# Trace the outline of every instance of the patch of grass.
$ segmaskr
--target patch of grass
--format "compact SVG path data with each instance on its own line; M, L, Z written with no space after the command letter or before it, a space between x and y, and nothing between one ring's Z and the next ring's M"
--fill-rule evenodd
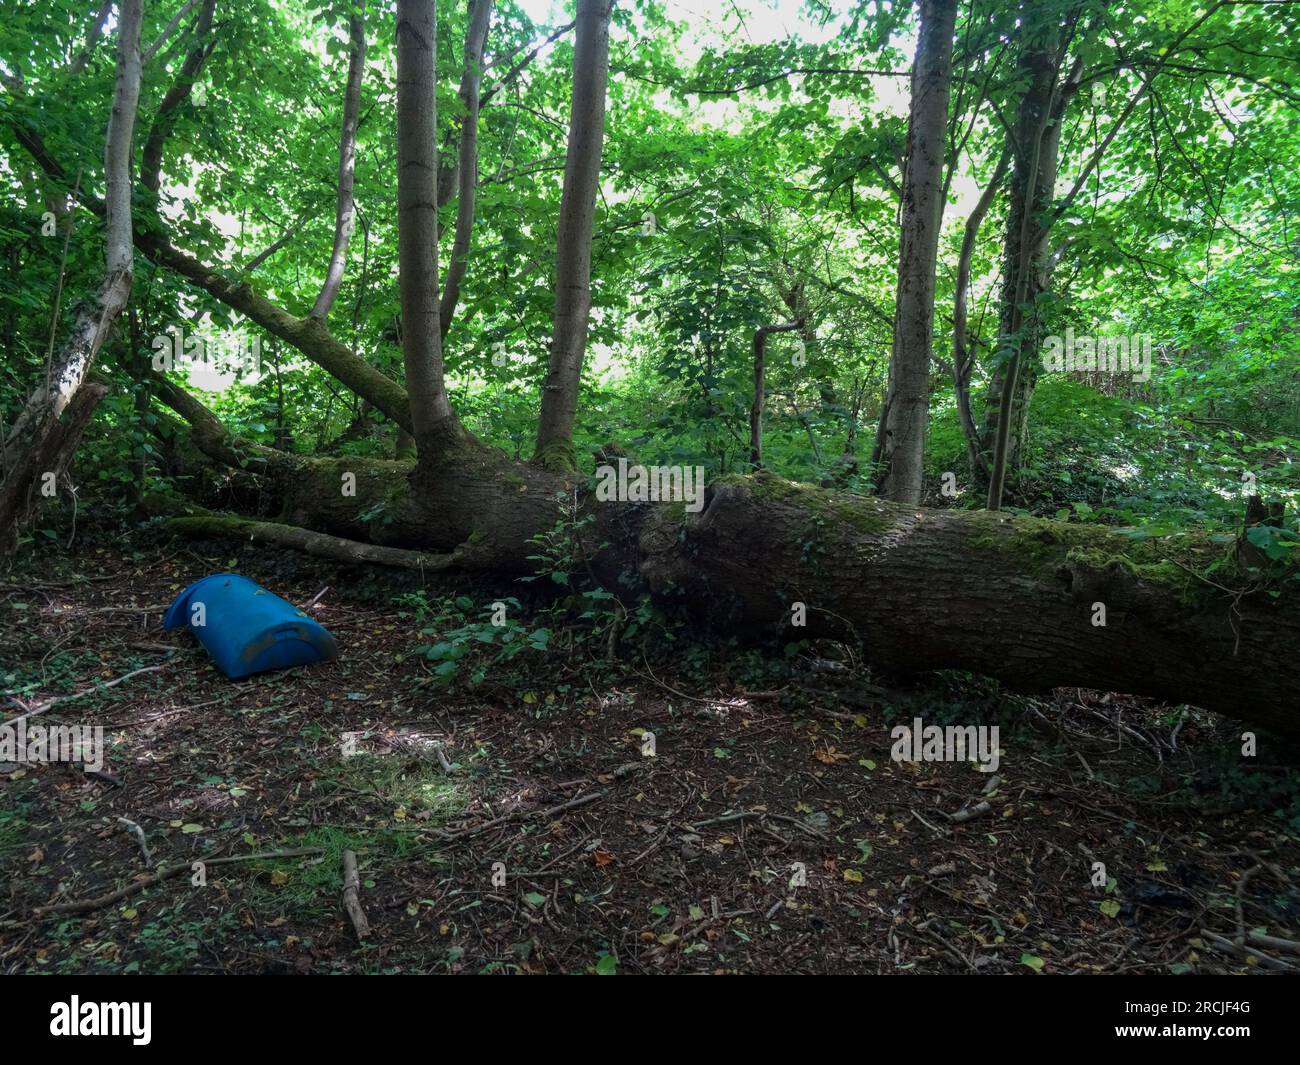
M338 762L327 775L324 786L355 793L382 806L385 817L372 827L334 824L316 826L295 838L265 849L322 848L321 855L248 862L245 895L250 904L258 910L291 914L297 919L336 910L342 879L342 857L344 850L356 851L363 880L380 877L385 869L417 853L425 861L438 861L429 839L398 826L407 822L434 828L461 814L467 802L462 783L443 775L437 765L398 755L357 754Z
M367 752L359 752L337 762L327 775L326 787L332 782L337 786L366 795L384 804L391 811L403 808L409 817L418 816L427 823L436 824L454 817L464 809L465 799L462 787L456 780L445 775L432 760L392 754L384 755Z

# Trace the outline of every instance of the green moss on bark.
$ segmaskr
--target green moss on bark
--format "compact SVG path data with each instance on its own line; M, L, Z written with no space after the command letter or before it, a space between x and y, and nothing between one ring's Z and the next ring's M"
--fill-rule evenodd
M571 441L565 440L554 440L538 451L533 460L535 464L547 470L560 473L577 472L577 462L575 449Z

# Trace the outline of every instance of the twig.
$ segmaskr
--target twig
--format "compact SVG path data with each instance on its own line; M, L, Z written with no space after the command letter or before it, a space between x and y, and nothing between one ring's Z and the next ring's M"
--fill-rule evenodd
M140 825L128 818L119 816L118 821L128 827L135 835L142 853L146 867L151 869L153 864L151 852L148 846L145 834Z
M924 818L913 808L910 812L914 818L928 828L938 836L942 836L946 834L944 830L932 824Z
M83 609L52 610L55 615L77 617L101 614L126 613L165 613L171 604L163 603L129 607L117 606Z
M1263 868L1263 864L1257 864L1242 873L1237 885L1235 893L1234 905L1237 930L1235 941L1238 947L1244 946L1247 932L1245 926L1243 900L1245 890L1252 877Z
M947 815L954 824L960 824L988 813L993 809L987 801L980 801L972 807L962 809L953 814Z
M714 825L747 819L774 820L791 824L815 838L826 839L826 835L796 818L790 816L763 811L739 811L718 817L695 823L691 826L692 830L697 830Z
M432 829L428 830L446 842L454 842L476 835L522 816L526 816L547 819L574 808L598 801L607 796L608 790L600 790L582 794L574 798L551 808L530 814L520 810L514 810L509 813L472 827L449 833ZM643 763L627 763L614 770L611 775L613 779L618 779L642 767Z

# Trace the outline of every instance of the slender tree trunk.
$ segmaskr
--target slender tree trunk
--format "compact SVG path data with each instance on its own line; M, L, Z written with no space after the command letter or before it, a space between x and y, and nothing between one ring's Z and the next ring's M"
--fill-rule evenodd
M94 298L85 302L78 311L71 332L50 373L34 391L6 440L0 443L0 462L5 472L0 489L0 549L13 549L20 529L42 497L32 489L58 475L55 467L67 445L67 432L60 429L61 420L74 402L97 354L130 296L133 273L131 198L131 146L138 105L141 76L139 43L142 15L142 0L122 0L119 6L116 82L105 145L106 204L106 276ZM93 411L95 402L76 403L77 416L73 443Z
M988 507L999 509L1007 476L1020 465L1027 436L1028 410L1036 380L1040 333L1037 313L1025 317L1024 306L1035 306L1050 286L1050 265L1047 254L1048 223L1058 171L1062 117L1076 86L1073 78L1060 82L1059 28L1054 16L1044 29L1026 31L1027 40L1018 59L1018 74L1028 84L1020 102L1010 145L1014 158L1004 242L1003 283L1000 303L997 354L989 380L983 438L989 477Z
M399 261L403 351L411 421L418 448L423 452L436 452L436 438L455 420L444 386L439 322L436 106L436 17L434 0L397 0L397 128Z
M171 86L160 102L141 153L141 184L155 194L159 192L165 143L174 127L180 106L190 97L194 84L211 51L210 35L216 0L205 0L197 20L194 40Z
M440 331L445 339L457 308L461 284L466 274L475 218L476 194L479 172L478 131L480 106L479 101L484 50L492 13L492 0L471 0L464 49L464 65L459 95L463 110L458 159L458 199L452 252L444 287L440 311Z
M1052 227L1074 200L1166 62L1183 48L1183 42L1223 7L1229 6L1228 0L1217 0L1162 49L1160 57L1146 70L1142 82L1079 172L1071 189L1057 200L1054 195L1059 164L1060 138L1065 111L1080 85L1085 61L1078 55L1068 76L1058 83L1062 58L1058 54L1060 12L1028 8L1033 17L1046 20L1047 34L1025 28L1021 35L1029 42L1020 53L1019 72L1029 84L1020 106L1014 137L1017 165L1013 178L1000 328L1000 350L990 382L987 406L985 442L992 444L988 505L991 510L1000 507L1006 475L1021 464L1027 436L1029 406L1035 384L1041 338L1036 313L1026 323L1022 307L1036 307L1039 295L1048 291L1053 260L1047 249ZM1084 5L1075 3L1070 7L1066 21L1072 28ZM1098 18L1089 29L1096 35L1104 23Z
M81 50L69 66L68 71L69 75L75 77L83 71L92 57L109 16L116 0L103 0L88 30L85 42Z
M1010 149L1004 149L993 174L966 222L957 268L954 295L953 353L952 366L956 404L967 449L968 467L973 478L984 480L988 475L988 468L984 458L984 445L973 417L970 399L970 380L975 366L976 340L968 334L968 304L972 258L981 225L1005 176L1011 156Z
M609 26L613 0L578 0L571 113L564 182L557 239L553 335L548 370L541 398L536 457L541 464L573 468L572 438L591 307L590 276L594 208L602 155L608 75Z
M122 363L130 367L129 372L135 380L132 401L134 425L141 434L146 430L151 404L151 394L145 371L151 367L147 346L135 305L128 308L128 330L129 350L121 356ZM143 517L148 474L150 465L149 453L140 447L140 455L133 472L134 478L129 487L129 495L135 515Z
M169 21L159 35L147 46L142 45L141 64L148 64L168 43L179 28L182 22L194 7L198 4L199 0L186 0Z
M343 278L348 248L355 224L356 210L353 191L354 185L356 139L366 52L365 13L365 0L357 0L358 4L349 17L350 56L340 138L335 230L333 246L324 282L310 314L312 318L325 320L336 298Z
M906 164L902 194L901 237L893 349L891 355L888 411L885 423L881 459L883 463L881 490L886 499L916 504L921 498L925 439L930 397L929 377L933 335L934 292L937 248L943 210L943 172L956 0L920 0L920 37L913 73Z
M767 338L770 334L800 330L804 327L804 322L801 320L790 323L764 326L755 331L753 342L754 393L751 407L750 422L750 463L756 469L762 467L762 424L765 402L765 351Z

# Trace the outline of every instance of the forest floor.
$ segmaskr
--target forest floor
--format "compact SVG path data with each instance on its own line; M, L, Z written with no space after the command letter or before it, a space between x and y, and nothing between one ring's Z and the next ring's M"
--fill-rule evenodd
M0 765L0 973L23 972L920 972L1234 972L1300 967L1295 954L1237 945L1254 932L1295 941L1300 930L1300 849L1292 788L1297 773L1272 760L1239 758L1242 728L1198 712L1075 689L1036 699L1002 693L971 677L895 685L804 651L780 684L760 691L720 654L687 676L665 659L608 662L555 640L510 681L439 689L386 579L268 552L173 544L162 555L123 544L85 548L64 565L0 576L0 688L31 703L87 689L147 666L163 667L50 708L41 720L103 725L111 754L98 776L68 764ZM300 605L330 586L311 612L340 639L338 662L230 682L188 634L163 634L160 610L193 579L234 567ZM891 761L890 724L913 719L967 721L972 707L1003 726L997 780L968 763ZM369 934L360 944L341 903L343 849L357 851ZM110 902L103 897L178 862L182 873ZM33 915L34 908L95 899L86 912ZM205 867L206 883L194 885L189 862L220 857L241 859ZM243 861L242 855L317 847L312 853ZM643 729L655 733L655 757L642 756ZM968 821L948 816L986 801Z

